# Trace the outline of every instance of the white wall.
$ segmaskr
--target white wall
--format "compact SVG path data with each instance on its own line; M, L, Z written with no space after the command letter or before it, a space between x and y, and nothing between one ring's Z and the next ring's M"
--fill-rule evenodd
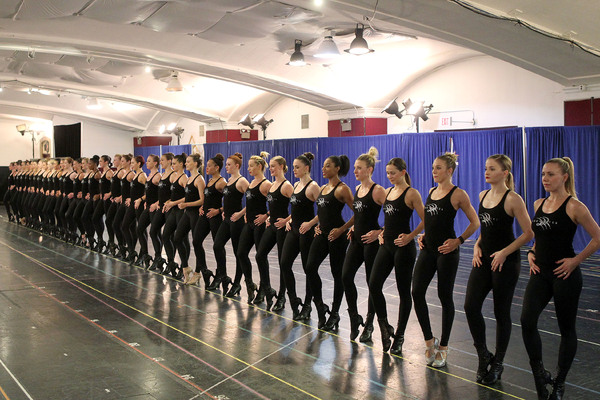
M453 120L468 121L474 114L475 124L457 123L444 129L471 129L507 126L542 126L563 125L564 119L563 103L565 96L562 86L552 81L510 64L490 57L479 57L441 69L399 94L399 100L408 98L425 100L427 105L431 102L434 106L428 122L421 121L420 131L430 131L443 128L439 125L440 113L453 116ZM388 119L388 133L415 132L411 117L399 119L394 116ZM467 110L460 113L448 113L457 110Z
M112 157L116 153L122 154L133 153L133 138L135 135L131 132L95 124L88 122L82 122L81 143L81 155L87 157L106 154Z
M274 139L305 138L310 137L323 137L328 135L327 126L328 116L325 110L291 99L283 99L277 103L266 112L266 117L275 121L267 127L267 139ZM301 129L301 116L305 114L309 114L309 129ZM259 132L259 136L262 136L262 132Z
M18 160L32 159L32 147L31 134L27 133L23 136L16 130L16 126L20 124L27 124L31 126L34 123L39 125L41 122L34 122L26 120L8 119L0 119L0 135L2 144L0 147L0 166L8 166L10 162ZM43 133L35 136L36 140L35 145L35 155L33 158L40 158L40 146L39 141L43 136L50 138L52 147L53 134L51 122L48 120L46 124L42 124L45 129Z

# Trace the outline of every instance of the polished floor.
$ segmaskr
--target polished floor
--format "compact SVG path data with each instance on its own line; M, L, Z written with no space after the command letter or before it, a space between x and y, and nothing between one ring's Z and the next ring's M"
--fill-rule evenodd
M403 358L381 353L378 329L374 334L375 342L370 346L349 341L349 323L345 310L338 335L317 331L315 311L310 325L292 322L289 306L280 314L265 312L264 307L245 305L245 296L231 300L197 286L187 287L176 281L70 245L7 221L3 213L0 222L0 399L351 399L536 399L519 325L522 298L527 279L527 270L523 268L512 307L513 325L512 337L501 382L489 388L474 382L477 361L462 306L470 267L471 245L464 246L455 288L456 316L450 344L449 365L439 371L424 364L422 335L413 311L409 323ZM600 382L597 371L600 358L600 259L596 258L584 264L584 287L578 315L579 346L577 356L568 379L566 399L600 399ZM553 309L550 305L540 320L547 368L554 369L559 341L558 329ZM427 292L434 332L439 335L441 310L434 287ZM398 299L392 275L385 288L391 322L396 320ZM493 351L494 327L492 304L487 301L484 310L489 325L488 340ZM366 310L367 291L363 273L357 276L361 313ZM322 270L326 300L331 298L331 277L325 264ZM278 282L279 273L274 252L271 257L272 282ZM210 238L205 243L208 260L213 259ZM303 288L303 275L297 263L298 288Z

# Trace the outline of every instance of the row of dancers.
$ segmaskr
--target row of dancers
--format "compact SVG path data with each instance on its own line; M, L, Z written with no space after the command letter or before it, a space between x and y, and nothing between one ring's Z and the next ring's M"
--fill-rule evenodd
M151 155L145 160L141 156L115 155L112 169L110 156L10 164L9 190L4 200L11 219L77 243L193 284L203 279L207 290L220 290L228 298L239 296L243 276L249 304L267 303L267 310L283 311L288 296L295 321L309 321L313 302L318 315L318 329L336 332L340 321L339 311L345 294L348 307L351 339L364 342L371 341L377 316L384 351L400 355L412 302L424 336L426 364L437 368L445 366L454 314L453 288L459 262L459 248L481 225L481 234L475 243L464 308L478 355L477 382L490 385L500 381L511 332L510 308L520 271L520 248L535 237L535 244L528 254L530 276L524 298L521 320L523 335L539 399L562 399L566 377L575 355L577 344L575 321L583 279L578 265L600 248L600 229L585 205L576 199L573 164L568 157L551 159L542 168L542 182L549 196L534 203L535 215L532 222L522 199L513 189L510 158L504 155L490 155L485 164L485 180L492 187L479 194L479 209L476 213L466 192L452 183L458 156L449 152L434 159L432 173L436 186L430 190L424 205L419 192L412 187L406 164L401 158L392 158L385 167L391 186L387 189L371 180L378 152L373 147L354 162L354 174L359 184L352 190L339 179L350 171L350 161L346 155L327 157L321 171L328 183L320 187L310 176L314 155L305 152L293 161L294 184L286 180L287 162L282 156L254 155L247 161L250 182L240 174L242 155L237 153L225 159L220 153L206 161L207 183L202 174L203 163L199 155ZM537 326L539 316L553 297L561 336L556 377L543 368L541 340ZM438 341L432 333L425 292L437 272L437 292L442 308L441 336ZM492 290L497 327L495 354L487 349L482 304ZM400 303L396 329L389 323L383 285L394 270ZM368 309L365 319L359 314L355 275L364 263L369 290ZM334 283L331 307L323 299L319 267L328 255ZM279 291L271 287L268 255L276 246L280 270ZM292 266L299 254L306 279L304 299L299 298ZM573 250L573 238L578 224L593 238L578 256ZM203 243L209 232L213 237L216 272L208 269ZM228 276L225 245L230 239L237 263L233 280ZM465 214L470 223L460 236L455 233L454 222L458 209ZM260 285L254 284L250 250L255 246ZM348 205L354 216L345 222L341 212ZM421 220L417 227L411 230L410 219L415 212ZM194 270L188 263L192 246L197 257ZM515 217L523 233L515 239L513 231ZM147 227L154 249L154 259L148 252ZM380 227L377 219L383 208L384 226ZM148 176L142 170L145 161L150 171ZM104 242L104 226L108 234L108 243ZM230 178L221 176L223 167ZM267 168L273 180L265 178ZM174 260L178 252L180 265ZM161 257L164 248L167 259Z

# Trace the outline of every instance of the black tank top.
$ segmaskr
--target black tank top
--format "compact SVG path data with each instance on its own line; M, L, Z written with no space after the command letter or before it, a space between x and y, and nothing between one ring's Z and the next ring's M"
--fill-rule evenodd
M222 206L223 193L216 189L216 183L224 178L220 177L210 186L206 186L204 192L204 203L203 205L205 213L210 209L218 209Z
M134 172L130 170L124 176L121 180L121 194L124 200L126 199L131 197L131 183L127 178L131 172L132 173L136 174Z
M103 195L110 192L111 190L111 181L107 178L106 177L106 172L101 176L100 183L100 190Z
M570 258L575 256L573 245L573 239L577 229L577 225L573 222L566 212L566 207L568 202L572 196L569 196L557 210L551 213L547 213L543 212L543 206L547 198L543 200L532 221L532 226L535 236L535 257L537 266L553 269L557 268L556 261L566 258Z
M96 172L89 177L89 192L91 197L92 197L100 193L100 184L99 186L100 181L96 179L95 178L94 174L95 176Z
M405 201L406 195L410 187L407 187L397 199L393 200L388 200L390 190L383 205L384 217L384 226L385 228L383 234L385 242L392 242L402 233L407 234L411 232L410 225L410 221L413 211L410 207L407 206Z
M436 187L430 192L425 204L425 216L424 220L425 226L425 245L432 251L437 251L437 248L443 244L447 239L456 238L454 227L454 220L457 212L454 208L451 202L452 195L457 188L455 185L446 196L438 200L433 200L431 197L432 193L438 188Z
M260 186L268 179L264 178L259 184L252 188L248 188L245 193L246 199L246 219L248 224L254 225L254 221L257 215L266 214L267 212L266 196L260 191Z
M65 175L65 180L63 189L64 193L69 194L74 192L74 181L70 178L77 172L73 171L70 173Z
M158 200L158 192L159 186L153 183L153 178L159 173L157 172L148 178L145 185L146 203L146 204L150 205L156 203Z
M270 219L272 225L280 218L285 218L289 215L288 208L291 199L287 197L281 193L281 188L288 180L284 180L276 189L275 191L270 191L267 195L267 201L269 205Z
M335 198L335 192L337 188L342 182L341 181L326 195L322 194L324 187L321 191L317 199L317 212L319 219L320 230L327 235L332 229L341 227L345 222L342 217L342 210L345 204Z
M309 185L314 181L311 179L299 193L293 193L290 199L292 220L292 226L295 230L299 230L302 223L309 221L314 218L315 213L314 210L314 202L307 198L306 194L306 190Z
M513 226L514 218L508 215L505 210L505 201L510 191L506 191L501 200L494 208L485 208L483 205L484 200L490 191L488 190L480 201L478 213L481 229L481 238L479 242L483 255L488 257L495 252L501 250L511 244L514 240ZM519 252L518 250L507 256L507 259L512 260L519 258Z
M122 169L118 169L114 174L111 180L111 197L117 197L121 196L121 180L118 176L118 175Z
M185 187L185 202L187 203L199 201L200 197L198 189L195 185L195 181L201 174L197 174L191 182L189 180ZM190 211L197 212L201 206L194 206L192 207L188 207L185 209Z
M78 174L76 171L76 174L73 180L73 185L74 189L73 190L75 194L77 194L82 191L82 181L78 179L79 172Z
M60 190L60 183L58 173L53 177L52 182L52 189L56 191Z
M175 171L171 171L168 175L160 180L158 186L158 192L159 206L162 208L166 201L170 199L171 194L171 190L170 177Z
M378 221L380 211L382 206L376 203L373 198L373 190L378 185L374 183L370 188L366 195L361 198L357 196L360 188L356 190L353 203L354 213L354 239L360 243L362 243L361 236L372 230L376 230L380 229Z
M131 203L133 206L133 202L138 199L142 197L144 194L145 189L145 185L140 182L139 181L139 176L140 176L142 172L139 172L134 178L131 183L130 191Z
M225 219L229 219L233 213L240 211L242 208L242 199L245 194L236 189L236 185L241 176L230 185L226 185L223 191L223 207Z
M172 201L176 201L185 197L185 189L184 187L180 185L179 181L184 174L182 174L177 178L175 182L172 182L170 188L171 196L170 200Z
M87 175L85 175L83 179L81 181L81 188L82 196L85 200L86 195L89 193L89 179Z

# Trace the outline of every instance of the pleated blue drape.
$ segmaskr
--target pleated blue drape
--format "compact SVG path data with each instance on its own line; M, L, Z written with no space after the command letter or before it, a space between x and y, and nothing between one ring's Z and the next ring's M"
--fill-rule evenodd
M149 146L147 147L135 147L134 150L134 155L136 156L140 155L145 158L143 159L146 161L149 155L152 154L156 155L160 157L161 153L160 152L160 147L162 146ZM143 169L146 173L150 173L146 166L145 163Z
M567 156L571 158L574 164L576 189L578 197L588 208L596 221L600 220L600 199L599 192L600 162L597 154L600 149L600 126L585 126L583 127L544 127L526 128L527 148L527 205L531 216L534 212L533 205L536 199L547 197L541 182L541 171L544 163L551 158ZM575 251L581 251L589 241L589 237L581 227L579 227L574 240Z

